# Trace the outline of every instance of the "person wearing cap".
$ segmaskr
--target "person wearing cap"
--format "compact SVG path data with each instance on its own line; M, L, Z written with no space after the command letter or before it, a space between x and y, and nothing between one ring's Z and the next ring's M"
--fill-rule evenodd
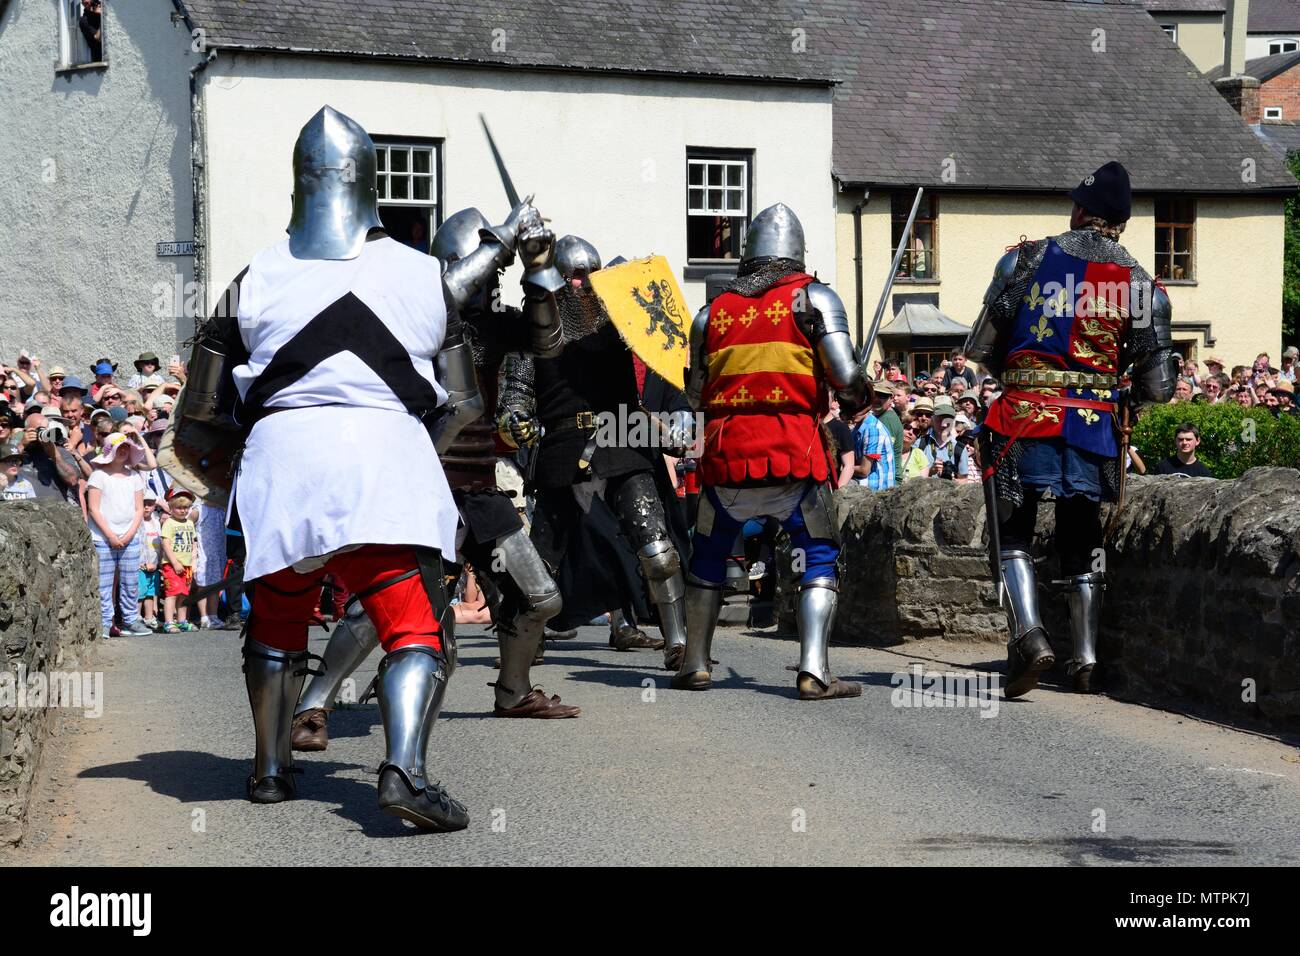
M1083 179L1069 194L1073 202L1068 231L1045 239L1021 242L1000 258L964 351L1001 380L1005 391L989 406L981 432L981 455L989 523L998 527L1001 591L1009 625L1007 698L1028 693L1056 659L1040 614L1032 547L1039 499L1049 491L1055 499L1056 531L1054 538L1070 614L1073 648L1068 671L1077 692L1092 690L1105 573L1093 570L1102 544L1100 503L1119 500L1125 465L1120 448L1118 400L1166 403L1172 396L1180 365L1172 347L1172 310L1167 295L1119 241L1132 210L1130 177L1123 164L1111 160ZM1119 394L1120 355L1134 366L1129 394Z
M889 433L892 445L892 457L895 468L895 485L900 478L902 456L903 428L900 416L894 407L894 381L884 378L874 382L873 408L872 412Z
M195 499L192 492L174 485L166 497L170 514L162 523L160 540L162 550L163 618L162 632L169 634L199 630L195 625L187 620L188 606L181 600L190 594L193 579L197 540L195 523L190 516Z
M93 411L90 416L89 425L95 443L102 443L115 429L115 423L109 410L100 408Z
M87 514L98 561L99 576L98 583L104 639L109 639L114 619L114 582L117 581L117 598L127 634L142 635L152 633L139 619L138 602L140 543L137 534L144 515L142 480L132 468L143 459L142 442L133 442L125 435L113 432L103 442L101 453L91 461L95 468L87 480Z
M1293 345L1285 349L1282 356L1281 368L1279 372L1280 377L1294 384L1297 376L1297 365L1300 360L1300 348Z
M37 497L34 485L29 477L20 473L25 461L25 456L22 444L16 438L8 437L0 444L0 500L8 501L33 499Z
M955 424L956 412L952 404L944 400L934 405L929 428L919 433L904 463L903 474L905 479L924 477L939 477L949 479L968 478L970 470L970 454L964 445L958 442Z
M143 352L134 363L136 373L128 380L127 387L131 389L139 389L143 383L148 382L159 385L163 383L163 377L159 372L161 362L157 355L151 352Z
M118 365L105 358L97 361L91 368L95 379L90 388L91 402L97 402L100 391L106 386L112 383L115 372Z

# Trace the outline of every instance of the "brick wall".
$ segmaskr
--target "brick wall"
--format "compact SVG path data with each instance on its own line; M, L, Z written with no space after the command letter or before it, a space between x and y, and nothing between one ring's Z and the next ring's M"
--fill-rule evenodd
M1282 121L1290 123L1300 123L1300 68L1293 68L1263 83L1259 94L1261 118L1266 107L1282 107Z

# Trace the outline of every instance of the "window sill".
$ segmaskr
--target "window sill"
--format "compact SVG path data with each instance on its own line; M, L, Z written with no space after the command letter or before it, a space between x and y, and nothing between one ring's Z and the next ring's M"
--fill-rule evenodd
M1166 286L1194 287L1198 285L1198 281L1194 279L1188 280L1157 280L1161 285Z
M55 70L56 75L70 75L82 72L89 72L106 70L110 64L107 60L86 63L67 66L56 65Z
M727 263L710 264L706 263L689 263L684 267L683 274L684 279L688 281L699 280L704 280L713 275L719 275L736 276L738 269L738 263L733 260Z
M897 277L894 281L894 285L910 285L914 286L929 285L939 285L941 281L938 277L930 278Z

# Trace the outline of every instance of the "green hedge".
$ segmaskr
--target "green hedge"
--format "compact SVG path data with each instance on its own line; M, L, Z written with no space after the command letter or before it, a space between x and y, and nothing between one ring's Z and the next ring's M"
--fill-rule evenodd
M1300 415L1286 415L1276 418L1263 407L1245 408L1234 403L1217 405L1180 403L1145 407L1134 426L1131 441L1137 448L1150 473L1157 463L1175 452L1175 433L1178 425L1184 422L1194 423L1200 431L1201 443L1197 454L1216 478L1227 479L1239 477L1248 469L1261 466L1282 466L1300 469ZM1254 434L1246 423L1246 418L1252 421Z

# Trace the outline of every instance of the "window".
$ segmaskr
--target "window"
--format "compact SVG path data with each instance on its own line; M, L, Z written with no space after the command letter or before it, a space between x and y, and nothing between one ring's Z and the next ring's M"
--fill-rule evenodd
M1160 24L1160 27L1165 34L1176 44L1178 39L1177 34L1177 24Z
M1194 279L1194 245L1195 207L1193 199L1157 199L1155 206L1156 230L1155 240L1156 262L1156 278L1167 281L1190 281Z
M1263 118L1267 120L1281 120L1283 117L1281 107L1265 107L1263 111Z
M736 260L740 258L744 236L749 224L751 213L752 152L687 149L687 256L690 261Z
M107 21L106 6L103 0L58 0L59 30L59 56L57 68L68 69L84 65L105 63L104 48L104 34Z
M1268 54L1272 55L1284 53L1293 52L1300 48L1300 43L1295 39L1281 39L1269 41Z
M432 235L441 221L440 208L440 142L436 140L423 140L374 137L377 151L377 188L380 216L386 231L396 240L426 253L430 251Z
M923 196L903 257L900 262L897 278L907 278L919 280L932 280L938 278L937 259L937 231L938 199L934 194ZM914 200L915 193L893 193L891 199L891 244L888 253L891 259L903 237L903 231Z
M935 378L941 371L942 363L950 358L950 349L916 351L910 352L911 366L909 373L909 380L915 382L915 377L917 373L925 372L930 378Z

